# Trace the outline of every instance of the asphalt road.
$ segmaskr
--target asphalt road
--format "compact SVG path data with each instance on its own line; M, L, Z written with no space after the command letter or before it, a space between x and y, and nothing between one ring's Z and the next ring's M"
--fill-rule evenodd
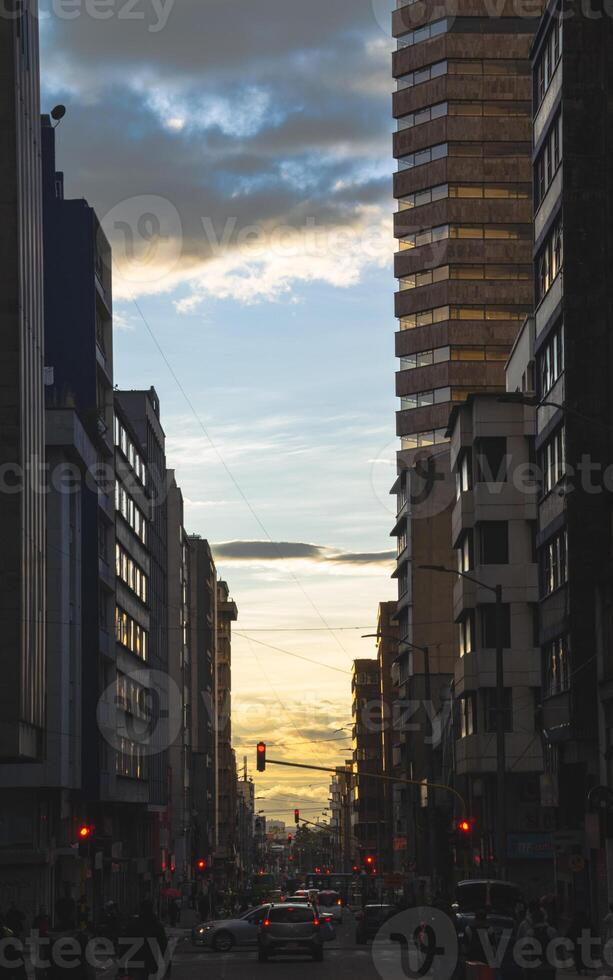
M226 954L218 954L194 947L188 942L179 943L174 954L171 980L237 980L313 980L392 980L395 971L378 970L373 963L370 947L355 947L355 925L352 919L341 927L337 927L337 939L325 945L324 963L317 963L304 956L276 956L266 964L258 964L256 949L235 950ZM384 959L397 960L398 950L391 947L384 955Z

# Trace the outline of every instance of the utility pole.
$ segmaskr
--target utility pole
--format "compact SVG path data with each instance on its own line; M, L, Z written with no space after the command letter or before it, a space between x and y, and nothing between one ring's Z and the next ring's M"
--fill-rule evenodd
M495 588L496 604L495 612L496 622L496 732L497 756L497 773L496 785L497 807L497 841L496 846L498 861L499 873L502 880L506 877L506 814L505 791L505 730L504 689L503 622L502 586L497 584Z

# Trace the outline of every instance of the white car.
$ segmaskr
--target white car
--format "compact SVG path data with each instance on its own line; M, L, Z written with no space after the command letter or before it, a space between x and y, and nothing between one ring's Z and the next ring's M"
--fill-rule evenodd
M344 905L341 895L337 892L332 890L324 890L319 892L318 899L318 905L321 913L331 916L335 922L342 922Z
M227 952L235 947L255 947L257 943L259 926L265 919L270 906L264 905L250 910L243 915L238 917L201 923L192 929L192 942L196 945L208 947L217 952Z

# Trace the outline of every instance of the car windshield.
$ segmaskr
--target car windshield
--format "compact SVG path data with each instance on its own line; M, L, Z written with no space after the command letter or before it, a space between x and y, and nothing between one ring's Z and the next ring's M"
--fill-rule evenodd
M327 908L332 907L336 905L340 897L338 893L331 891L326 892L321 892L319 895L319 902L320 906Z
M263 913L265 909L265 906L260 906L256 907L250 908L247 912L240 916L241 919L246 919L251 917L256 914L261 912Z
M493 911L504 912L512 914L520 897L520 892L515 886L496 882L489 883L481 881L459 885L456 892L456 897L461 911L476 912L487 907Z
M277 923L304 923L314 920L314 913L311 908L298 905L283 907L272 909L269 914L269 921Z
M366 907L365 914L368 919L382 919L389 915L392 910L392 906L377 906L373 907Z

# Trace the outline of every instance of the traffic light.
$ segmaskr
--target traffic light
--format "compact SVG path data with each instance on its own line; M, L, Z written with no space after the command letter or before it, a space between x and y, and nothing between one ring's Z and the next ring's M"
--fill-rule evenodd
M200 858L196 860L195 865L196 871L199 876L202 876L205 872L207 868L207 863L204 858Z
M290 834L289 833L287 840L288 844L290 844L291 845L293 840L293 836Z
M365 866L367 873L371 874L375 874L375 857L369 854L365 856L364 861Z
M472 842L472 837L475 825L475 819L470 817L463 817L456 825L456 845L459 850L466 850L470 849Z
M299 826L300 820L300 810L295 808L294 812L294 816L295 824Z
M266 743L260 741L257 745L257 771L261 772L265 771L266 767Z
M83 824L79 826L77 833L78 835L78 850L80 856L86 858L90 856L91 851L90 847L94 829L92 825Z

